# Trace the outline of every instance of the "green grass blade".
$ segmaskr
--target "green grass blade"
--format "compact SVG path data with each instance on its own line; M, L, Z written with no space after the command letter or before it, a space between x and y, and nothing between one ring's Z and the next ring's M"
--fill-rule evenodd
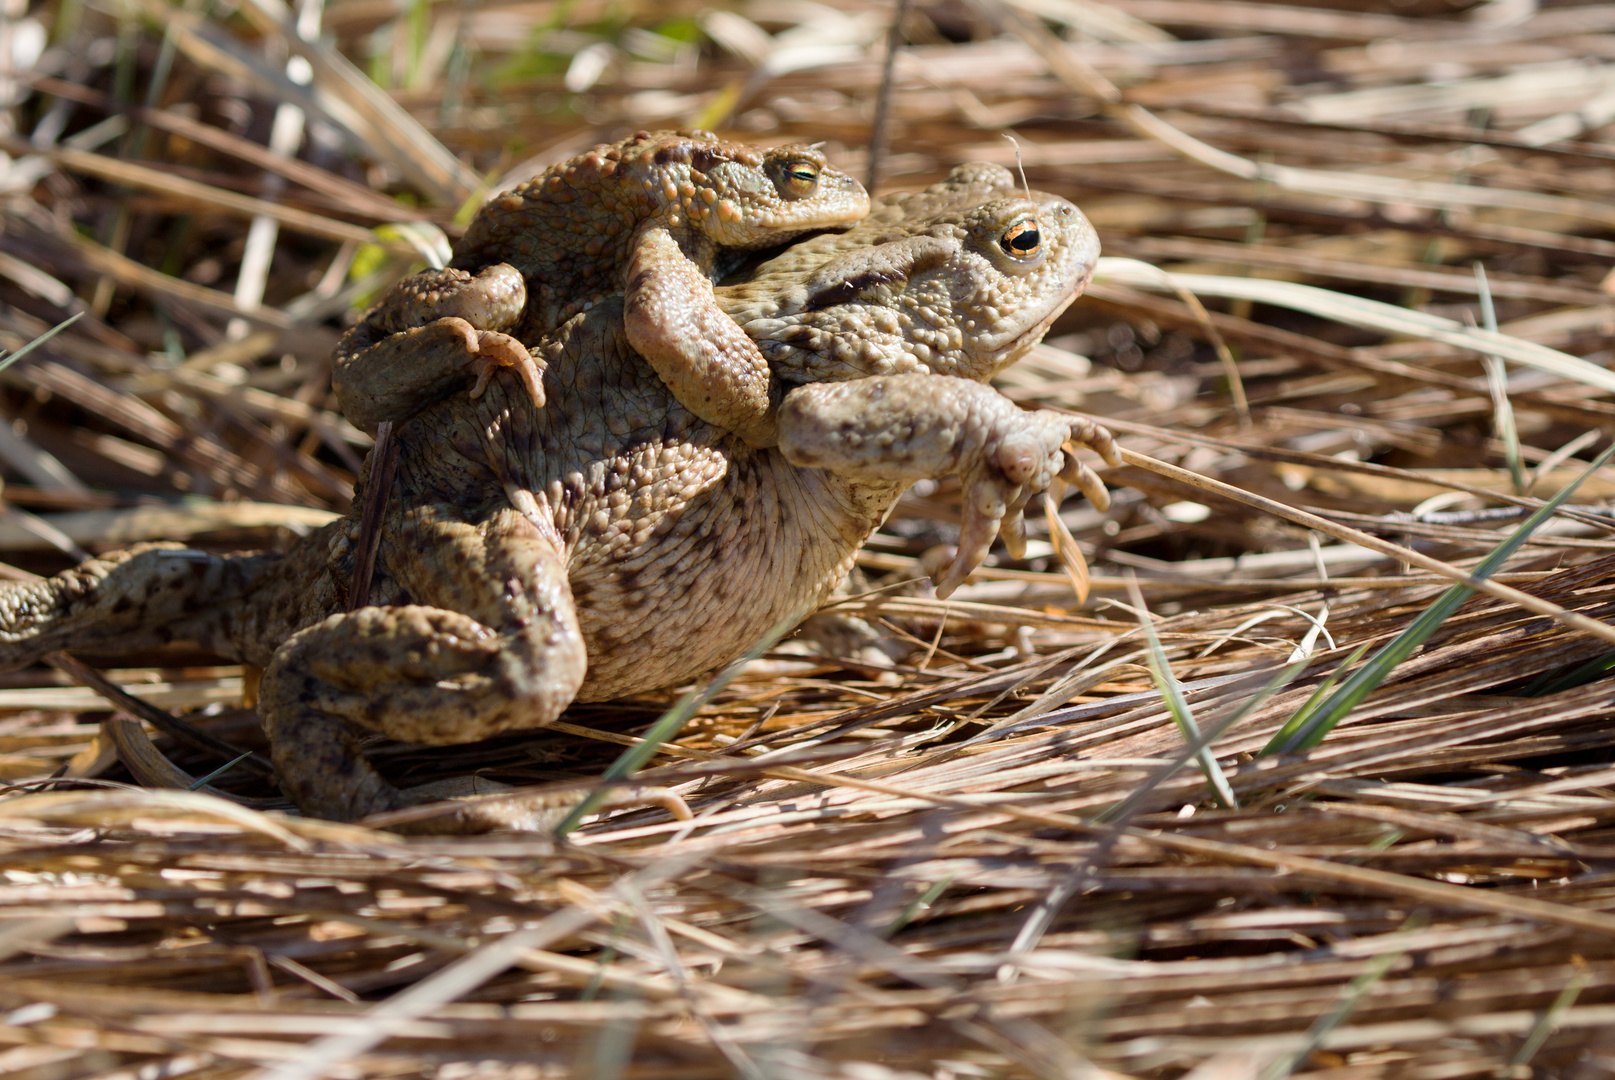
M27 343L20 348L0 359L0 371L9 366L37 347L43 344L70 326L82 317L83 311L71 316Z
M650 727L642 741L627 749L601 776L599 786L567 815L555 831L556 838L563 838L576 828L581 820L599 808L611 784L630 778L652 758L662 744L675 737L700 708L725 687L743 667L769 649L802 620L804 614L795 614L774 624L751 649L723 669L702 688L685 694Z
M1129 578L1129 595L1138 612L1142 631L1146 640L1148 665L1154 682L1186 743L1198 747L1194 758L1211 786L1217 803L1225 809L1238 809L1238 803L1230 785L1206 742L1183 695L1181 685L1171 672L1170 665L1136 584Z
M1365 643L1358 648L1327 677L1323 680L1308 699L1286 722L1269 742L1268 747L1288 738L1303 727L1310 718L1316 713L1340 678L1365 655L1370 643ZM1264 748L1263 753L1269 752Z
M951 873L932 883L921 895L914 898L893 920L888 926L878 933L883 938L889 938L896 935L903 927L928 910L932 905L952 883L956 875Z
M1391 671L1435 632L1439 625L1470 597L1473 590L1467 585L1454 585L1352 676L1327 701L1299 723L1289 723L1261 750L1262 755L1291 752L1316 746L1357 705L1385 679ZM1487 579L1565 502L1581 483L1615 456L1615 444L1611 445L1582 473L1542 507L1531 515L1475 569L1474 578Z
M252 750L243 752L225 764L196 780L185 790L192 791L199 791L218 777L227 772L239 763L252 755Z
M579 994L579 1001L594 1001L603 987L607 972L618 956L618 942L624 938L631 916L626 912L620 912L613 923L610 937L596 960L596 968Z
M1572 1007L1581 992L1591 980L1590 972L1580 969L1564 987L1541 1017L1512 1059L1510 1064L1516 1069L1524 1069L1549 1037L1557 1030L1559 1021L1563 1014Z
M1101 810L1092 819L1095 824L1109 823L1118 824L1127 822L1154 790L1173 776L1190 760L1195 758L1206 746L1232 728L1280 691L1304 671L1308 662L1304 659L1281 667L1268 682L1229 715L1219 721L1199 739L1186 745L1176 758L1153 774L1123 800Z
M1570 689L1592 681L1601 675L1615 668L1615 651L1599 656L1555 677L1551 672L1535 681L1520 692L1519 697L1530 698L1544 696Z
M1280 1080L1289 1076L1321 1046L1328 1034L1349 1019L1375 985L1383 979L1408 952L1405 948L1376 955L1365 970L1353 979L1334 1006L1314 1022L1306 1033L1301 1047L1274 1062L1260 1074L1260 1080ZM1397 935L1408 934L1422 927L1429 920L1421 913L1415 913L1404 922Z

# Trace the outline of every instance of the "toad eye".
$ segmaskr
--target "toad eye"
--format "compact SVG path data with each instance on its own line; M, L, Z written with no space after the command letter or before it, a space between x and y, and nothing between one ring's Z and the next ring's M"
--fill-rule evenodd
M819 178L819 168L815 163L803 160L787 162L782 169L783 185L788 196L799 198L812 194Z
M1041 235L1038 222L1035 218L1021 221L1010 227L1000 238L1000 246L1007 254L1019 258L1025 258L1037 254L1041 247Z

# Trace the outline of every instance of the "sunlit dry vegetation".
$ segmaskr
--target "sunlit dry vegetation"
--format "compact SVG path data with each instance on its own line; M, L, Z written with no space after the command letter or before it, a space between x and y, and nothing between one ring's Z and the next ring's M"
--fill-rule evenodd
M1101 415L1130 453L1106 514L1070 498L1016 562L1001 552L946 603L920 581L958 532L957 484L916 488L860 556L859 574L808 630L741 669L641 773L695 815L633 805L592 815L571 833L428 839L291 817L260 757L264 742L244 701L256 674L184 647L132 658L79 657L0 678L0 1072L29 1080L234 1076L947 1077L1596 1077L1615 1071L1615 679L1613 473L1603 468L1316 746L1274 736L1349 656L1385 645L1590 462L1615 429L1615 5L1566 2L1093 0L670 3L195 0L0 1L0 348L13 352L74 318L0 372L0 575L54 574L88 553L164 538L216 550L275 546L347 509L369 440L333 410L328 354L341 329L388 283L440 257L487 193L633 129L701 125L756 142L814 142L881 192L922 186L969 159L1023 164L1029 184L1073 198L1097 225L1108 257L1087 294L998 386L1021 403ZM368 752L401 785L478 772L571 805L679 696L573 708L554 729L445 751L374 741ZM1078 594L1068 532L1090 566L1089 598Z

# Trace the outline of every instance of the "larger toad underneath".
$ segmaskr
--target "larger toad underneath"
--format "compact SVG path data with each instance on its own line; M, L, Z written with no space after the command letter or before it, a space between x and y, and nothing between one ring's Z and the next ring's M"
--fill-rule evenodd
M1061 475L1103 501L1103 486L1062 446L1085 443L1113 461L1110 436L1082 417L1024 410L980 382L1030 348L1086 282L1099 248L1077 208L1051 195L1016 196L1006 171L970 165L922 194L887 199L852 233L803 242L717 295L723 309L755 338L782 386L778 447L756 448L685 409L625 339L620 300L597 304L536 344L549 404L537 409L516 377L496 377L479 399L460 392L399 426L400 457L369 606L347 612L352 517L318 532L286 556L215 556L167 547L120 553L0 594L0 666L15 667L58 647L118 651L183 637L264 667L259 707L283 786L306 813L346 820L410 803L366 762L351 725L422 744L453 744L550 723L567 705L675 685L735 658L778 622L807 615L846 573L857 549L912 481L958 474L966 486L964 541L939 590L950 590L981 558L1000 527L1011 540L1025 500ZM476 830L518 825L525 819L498 804L470 804L451 825Z

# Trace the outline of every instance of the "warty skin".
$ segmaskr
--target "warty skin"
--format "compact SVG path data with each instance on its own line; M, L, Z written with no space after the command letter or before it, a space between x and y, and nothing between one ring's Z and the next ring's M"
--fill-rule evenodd
M409 805L415 798L391 786L363 759L355 727L422 744L455 744L550 723L571 700L599 700L679 684L735 658L779 620L805 617L844 576L857 549L913 480L958 474L966 487L960 556L939 575L939 592L952 591L1001 530L1014 548L1025 501L1061 476L1103 501L1103 486L1063 445L1086 444L1114 462L1110 436L1085 418L1021 408L979 381L1029 350L1087 279L1098 248L1076 208L1050 195L1016 196L1004 170L971 165L924 193L887 200L849 234L805 240L716 293L729 315L760 337L778 394L777 445L757 447L686 409L625 339L619 299L599 304L534 343L547 403L539 409L514 374L496 375L477 399L461 392L429 406L398 427L399 457L368 606L347 612L357 514L317 532L285 556L214 556L168 547L113 554L48 580L0 590L0 667L18 667L56 648L135 649L183 637L264 668L259 706L282 785L305 813L345 820ZM519 803L473 803L436 826L467 831L532 825Z

